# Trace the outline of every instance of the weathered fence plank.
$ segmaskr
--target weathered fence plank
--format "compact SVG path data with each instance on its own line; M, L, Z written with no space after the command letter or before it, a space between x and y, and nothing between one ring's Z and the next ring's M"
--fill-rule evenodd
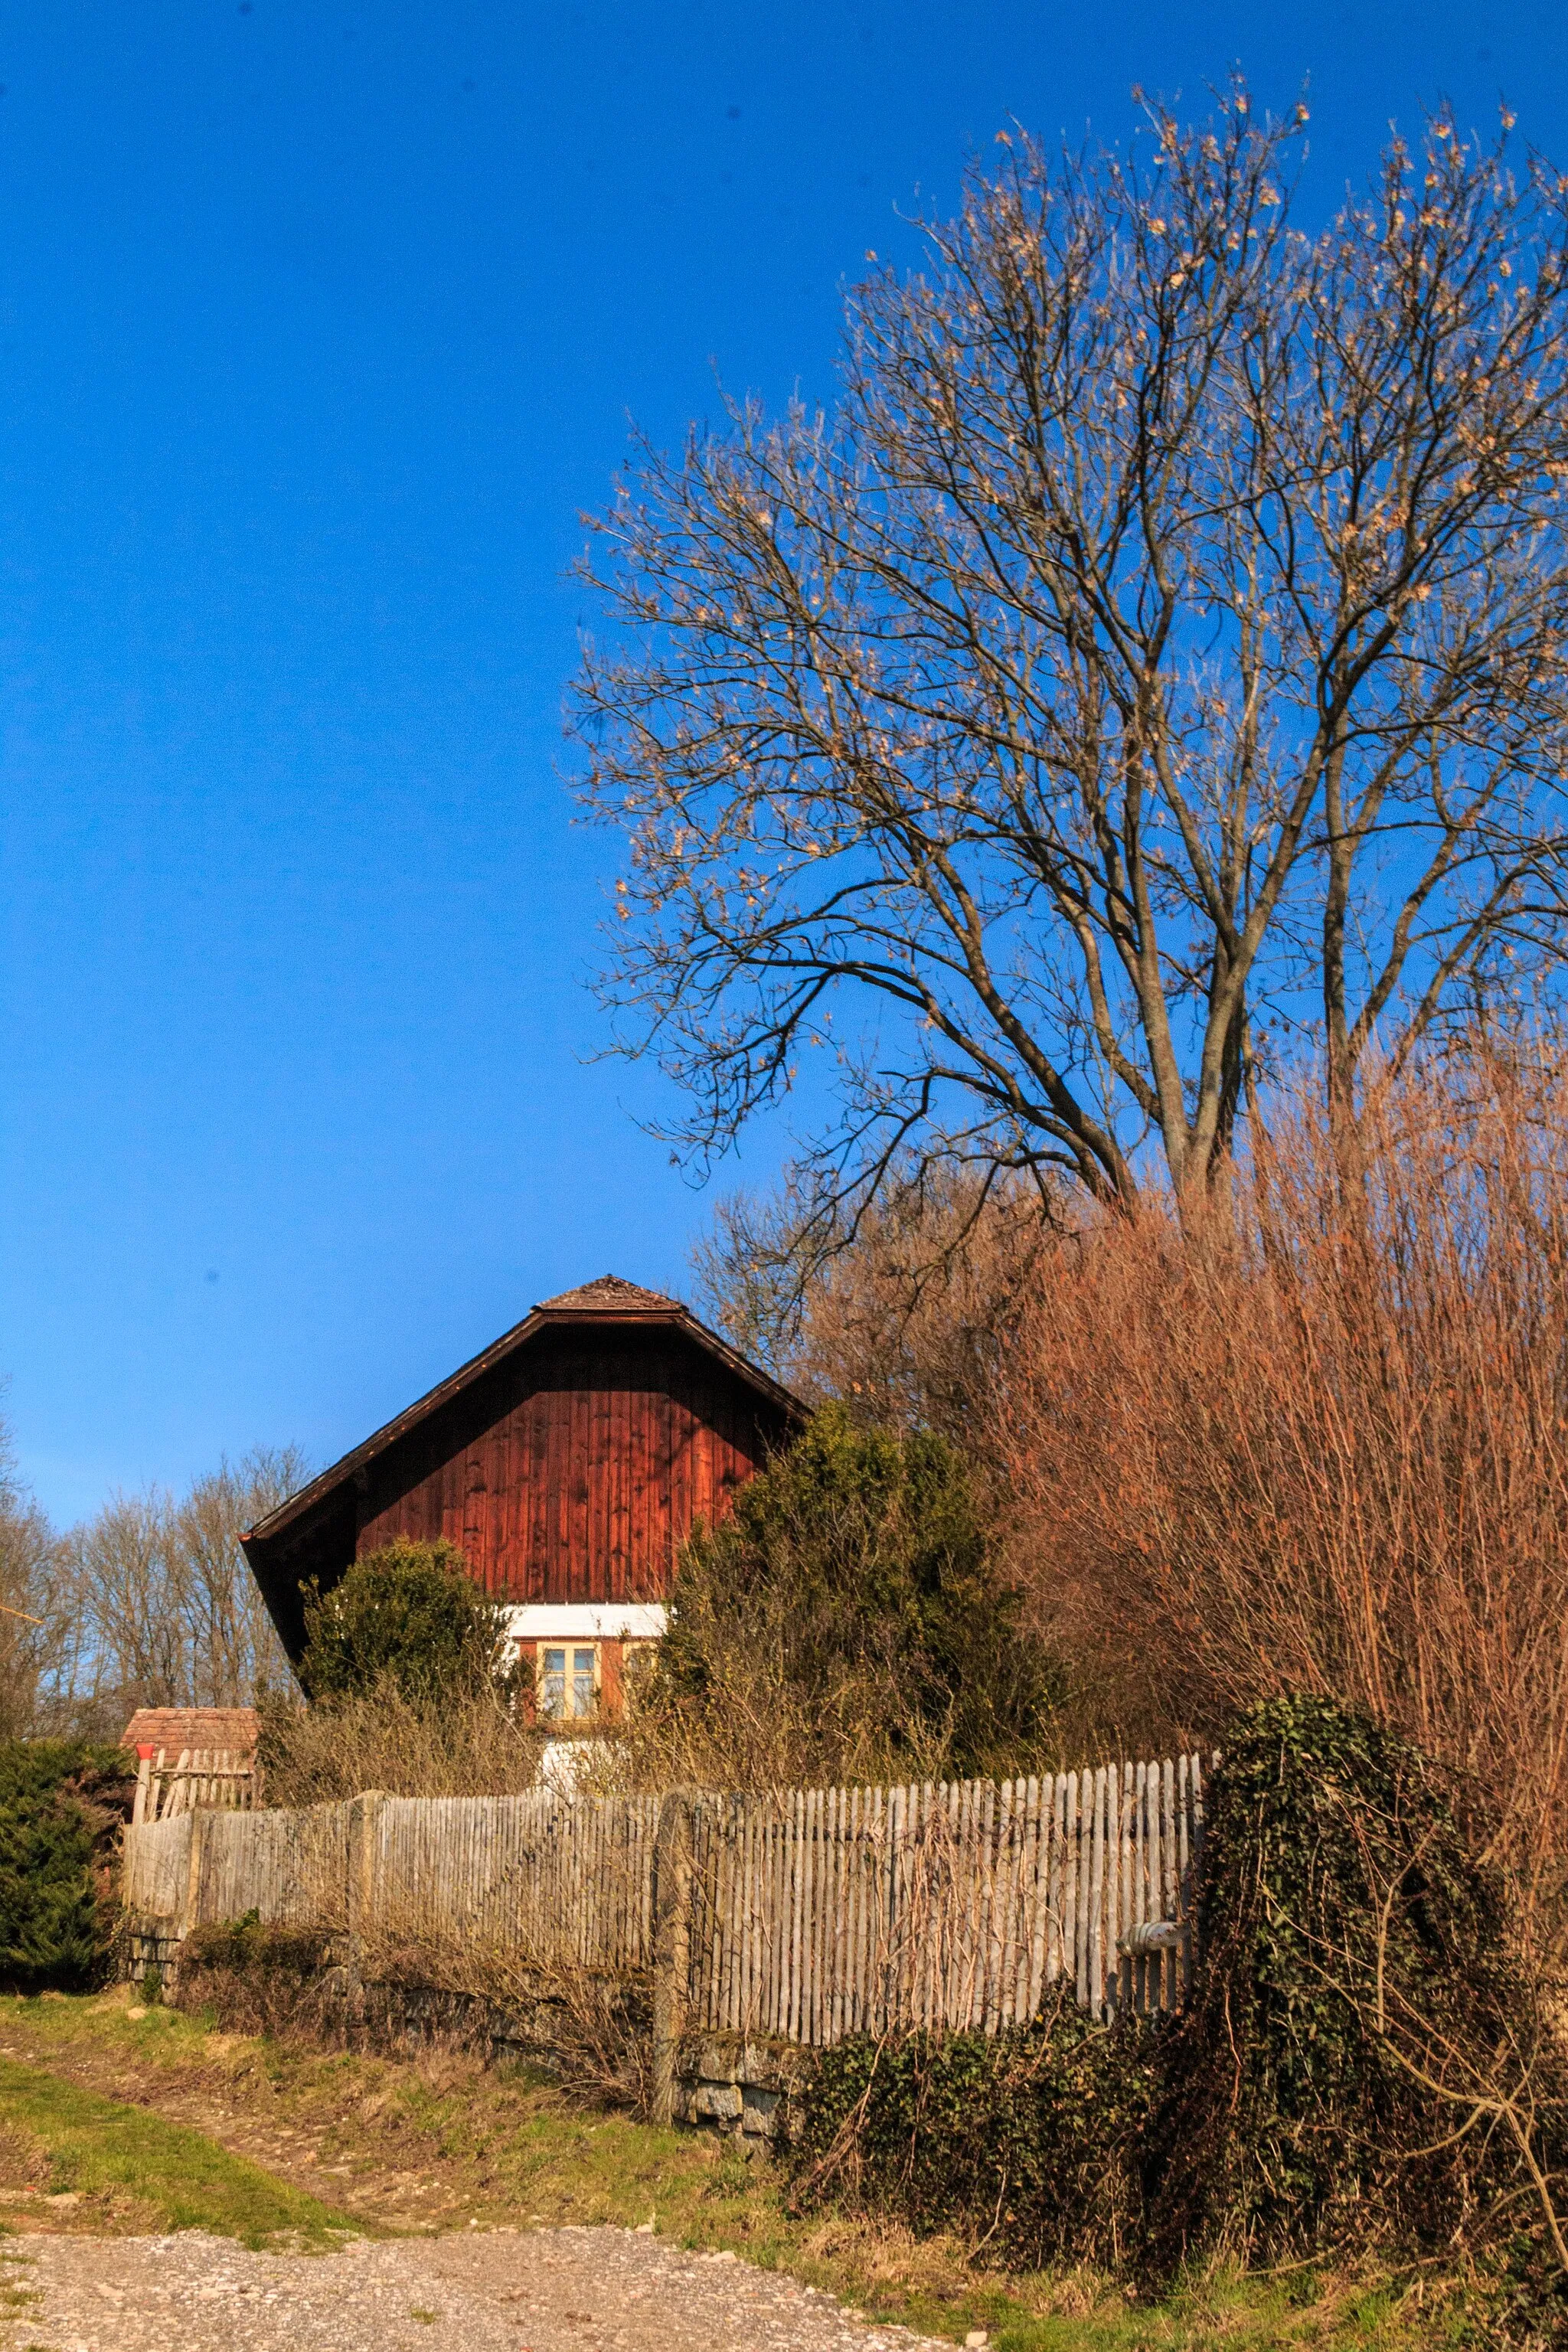
M189 1927L256 1914L266 1922L349 1933L365 1944L521 1955L531 1965L618 1976L667 1967L679 1949L682 1981L666 1988L665 2013L715 2031L826 2045L850 2032L917 2027L998 2031L1028 2019L1064 1978L1080 2006L1098 2014L1177 2006L1191 1982L1192 1878L1203 1827L1203 1777L1198 1757L1185 1756L1008 1781L790 1792L779 1797L684 1793L678 1874L686 1914L678 1936L666 1909L674 1853L661 1826L669 1799L587 1799L544 1788L514 1798L409 1800L376 1796L300 1811L237 1810L218 1772L216 1807L143 1818L126 1832L123 1900L128 1912Z
M255 1756L238 1751L186 1748L171 1761L166 1748L141 1759L132 1804L132 1824L138 1827L199 1809L227 1808L248 1810L256 1801Z

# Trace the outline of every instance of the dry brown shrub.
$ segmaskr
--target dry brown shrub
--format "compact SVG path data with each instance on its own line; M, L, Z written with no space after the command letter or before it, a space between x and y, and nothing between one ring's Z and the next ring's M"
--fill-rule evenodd
M933 1429L962 1445L970 1439L976 1396L988 1386L1005 1337L1035 1292L1039 1266L1051 1244L1050 1207L1037 1188L932 1169L918 1181L900 1181L860 1213L852 1233L822 1227L789 1184L774 1196L732 1198L720 1206L713 1232L693 1255L702 1306L742 1350L765 1357L808 1403L839 1401L862 1423L889 1430Z
M736 1634L713 1643L707 1653L711 1682L700 1706L675 1699L662 1690L630 1698L616 1736L587 1749L579 1784L587 1794L606 1795L658 1791L679 1787L776 1793L808 1787L863 1784L938 1776L944 1756L940 1739L932 1739L929 1754L893 1750L883 1733L884 1693L868 1690L864 1675L847 1672L827 1706L812 1706L780 1671L780 1646L764 1615L748 1638Z
M1376 1089L1352 1138L1336 1140L1308 1097L1279 1105L1210 1229L1196 1235L1153 1209L1132 1223L1104 1220L1061 1244L1001 1360L983 1432L1026 1517L1037 1601L1084 1669L1102 1738L1160 1747L1216 1736L1232 1712L1274 1693L1321 1693L1395 1726L1464 1776L1491 1853L1507 1864L1539 1919L1561 1903L1568 1850L1568 1081L1544 1053L1504 1057L1479 1050Z
M652 2076L651 1995L646 1976L636 1971L614 1976L587 1966L562 1941L549 1948L468 1936L434 1935L423 1925L416 1935L403 1938L384 1927L359 1948L358 1967L372 1995L401 1988L448 1994L473 2004L476 2036L506 2042L544 2068L569 2099L591 2107L618 2107L646 2116L649 2112Z
M264 1801L270 1806L301 1807L349 1799L367 1790L407 1797L519 1794L538 1785L543 1735L510 1710L501 1694L453 1694L439 1703L411 1701L390 1679L369 1696L304 1707L276 1699L262 1701L260 1752Z

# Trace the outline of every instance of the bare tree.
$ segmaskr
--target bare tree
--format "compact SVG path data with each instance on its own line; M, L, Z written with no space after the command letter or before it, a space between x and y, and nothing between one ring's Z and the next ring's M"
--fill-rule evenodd
M181 1500L155 1486L135 1496L119 1495L68 1539L68 1580L80 1632L71 1694L79 1708L116 1711L141 1704L223 1706L249 1703L259 1685L286 1685L291 1674L238 1543L239 1533L303 1484L308 1467L297 1448L259 1449L195 1481Z
M239 1547L239 1534L282 1503L307 1480L310 1466L299 1447L255 1448L234 1465L223 1459L217 1470L195 1480L176 1510L174 1530L196 1670L192 1682L203 1694L198 1703L218 1706L250 1700L258 1685L288 1686L293 1678L259 1590Z
M768 1364L796 1393L815 1403L836 1398L858 1422L886 1429L929 1428L968 1450L994 1391L997 1361L1022 1314L1031 1320L1041 1280L1054 1266L1051 1233L1040 1223L1033 1194L1016 1180L989 1184L971 1171L933 1171L917 1190L891 1185L858 1217L853 1235L826 1237L815 1227L810 1202L787 1181L773 1193L733 1195L716 1203L711 1227L690 1253L700 1310L743 1352Z
M68 1664L74 1637L74 1620L61 1595L61 1541L45 1514L16 1474L8 1426L0 1420L0 1738L18 1738L37 1728L47 1711L47 1697Z
M1568 185L1535 157L1510 173L1508 132L1478 143L1440 113L1320 231L1292 225L1305 112L1259 124L1239 83L1192 130L1158 107L1127 152L1060 153L1005 137L996 171L971 170L959 218L927 222L929 275L878 270L849 299L843 394L834 414L737 405L672 458L645 447L590 560L618 641L585 656L577 693L590 805L631 838L608 992L626 1053L656 1052L689 1097L670 1137L700 1161L795 1087L810 1049L826 1049L842 1108L811 1149L828 1224L911 1160L1068 1179L1124 1206L1160 1161L1190 1211L1224 1165L1258 1066L1305 1034L1342 1110L1373 1042L1388 1061L1562 952L1568 450Z

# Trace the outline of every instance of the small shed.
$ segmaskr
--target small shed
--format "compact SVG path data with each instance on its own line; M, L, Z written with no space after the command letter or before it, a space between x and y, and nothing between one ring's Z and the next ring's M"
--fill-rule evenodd
M258 1720L255 1707L142 1707L132 1714L121 1740L138 1755L138 1773L132 1817L136 1824L203 1805L247 1809L256 1801Z
M305 1643L301 1587L313 1580L329 1591L356 1557L399 1537L454 1543L482 1588L508 1607L511 1636L535 1674L542 1713L566 1720L615 1709L632 1653L663 1634L673 1558L695 1523L721 1521L740 1488L805 1418L801 1402L672 1298L609 1275L551 1298L248 1531L242 1544L286 1651L297 1663Z

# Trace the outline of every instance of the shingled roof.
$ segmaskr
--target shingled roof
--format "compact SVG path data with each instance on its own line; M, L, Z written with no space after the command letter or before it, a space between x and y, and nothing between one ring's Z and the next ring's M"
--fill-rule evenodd
M229 1708L143 1707L133 1712L122 1736L122 1744L150 1755L163 1748L172 1759L184 1750L215 1751L225 1750L253 1754L258 1739L258 1717L256 1708L241 1706Z
M575 1313L674 1313L685 1317L688 1313L681 1302L672 1297L650 1291L611 1273L560 1294L541 1304L534 1312L569 1311Z

